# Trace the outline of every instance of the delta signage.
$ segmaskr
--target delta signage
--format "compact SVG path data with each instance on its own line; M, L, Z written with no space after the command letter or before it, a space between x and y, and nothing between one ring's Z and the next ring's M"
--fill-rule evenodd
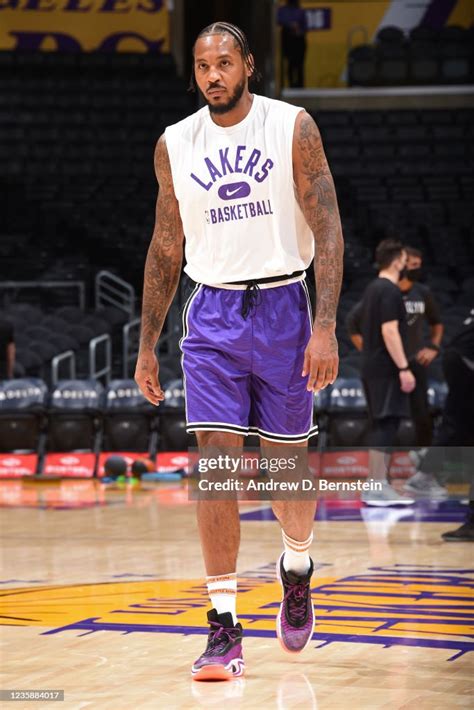
M338 451L310 452L309 457L310 470L315 478L367 478L369 474L369 449L363 450L350 450ZM389 464L389 474L396 478L406 478L412 476L416 470L414 464L405 450L391 453Z
M43 470L43 475L64 478L82 477L87 478L93 477L95 469L96 459L96 454L92 453L77 453L48 453L45 458Z
M148 458L147 452L103 452L97 457L93 452L55 453L46 453L41 475L65 478L93 478L97 460L97 472L99 477L105 476L104 465L109 456L123 456L130 468L136 459ZM337 452L310 452L308 461L310 471L315 478L367 478L369 470L369 450L345 450ZM0 478L12 478L35 475L38 467L38 454L0 454ZM172 472L189 469L192 459L188 452L159 452L155 469L160 472ZM389 467L391 475L397 478L405 478L415 474L415 467L406 451L392 453Z
M36 473L38 464L38 456L36 453L30 454L10 454L0 454L0 478L13 478L27 476L32 476Z
M0 0L0 49L6 50L79 52L84 51L169 53L169 14L164 0Z

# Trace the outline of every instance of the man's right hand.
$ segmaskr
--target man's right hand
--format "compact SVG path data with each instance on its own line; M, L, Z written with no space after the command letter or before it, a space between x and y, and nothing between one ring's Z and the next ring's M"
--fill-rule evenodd
M134 379L145 398L154 405L158 406L160 402L164 400L164 393L160 385L158 377L159 365L154 352L139 353L137 361Z
M410 370L404 370L399 372L400 382L400 386L403 393L408 393L412 392L415 388L416 384L416 380L413 374Z

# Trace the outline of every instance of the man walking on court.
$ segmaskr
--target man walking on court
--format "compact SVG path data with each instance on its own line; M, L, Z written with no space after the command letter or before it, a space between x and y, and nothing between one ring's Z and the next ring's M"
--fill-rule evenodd
M202 29L193 48L192 85L198 87L207 105L181 122L167 128L156 147L155 166L159 187L155 227L145 266L141 338L135 378L146 398L157 406L165 397L159 383L155 348L179 279L185 236L186 272L197 284L185 307L182 347L188 431L196 433L199 449L226 447L241 451L247 434L259 434L262 453L270 447L296 446L302 450L316 430L312 422L313 393L334 381L339 367L335 333L336 313L342 277L343 240L335 191L318 130L312 118L301 108L250 93L247 84L257 73L246 37L237 26L220 21ZM207 647L191 668L195 680L224 679L243 674L242 629L236 614L236 567L240 536L239 510L237 500L199 500L197 507L198 524L212 609L207 615L210 626ZM277 500L272 507L282 529L284 551L276 568L283 591L276 632L284 649L299 653L311 640L314 623L310 586L313 564L309 556L316 500ZM317 306L313 325L304 275L315 254Z

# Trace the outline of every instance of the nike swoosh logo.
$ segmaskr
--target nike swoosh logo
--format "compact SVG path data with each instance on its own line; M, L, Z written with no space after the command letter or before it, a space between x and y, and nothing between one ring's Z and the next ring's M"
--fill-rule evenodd
M227 196L230 197L234 195L236 193L242 190L242 187L240 186L232 190L228 189L226 192Z
M236 183L228 183L220 186L218 193L219 197L224 200L229 200L246 197L250 194L251 190L250 185L246 182L240 182Z

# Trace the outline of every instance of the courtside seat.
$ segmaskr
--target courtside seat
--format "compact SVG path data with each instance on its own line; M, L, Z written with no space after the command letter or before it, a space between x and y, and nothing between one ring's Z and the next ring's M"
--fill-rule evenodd
M365 445L368 425L367 407L362 384L360 378L348 378L338 377L331 388L327 410L329 415L329 445L333 447L342 447L361 446Z
M160 449L164 451L171 450L182 451L192 446L196 446L196 440L194 435L188 435L186 432L186 422L184 388L182 378L175 378L164 382L163 386L163 390L165 394L165 400L160 406Z
M152 454L156 446L158 426L158 409L146 400L133 379L117 379L110 382L103 396L102 406L103 418L103 439L101 447L103 451L129 451L148 452Z
M97 442L97 436L100 429L102 416L102 402L103 386L96 380L60 380L49 396L48 407L47 450L60 452L82 450L95 451Z
M38 452L40 441L44 428L47 393L46 383L38 378L23 378L0 381L0 452L4 453L16 451L31 452Z

